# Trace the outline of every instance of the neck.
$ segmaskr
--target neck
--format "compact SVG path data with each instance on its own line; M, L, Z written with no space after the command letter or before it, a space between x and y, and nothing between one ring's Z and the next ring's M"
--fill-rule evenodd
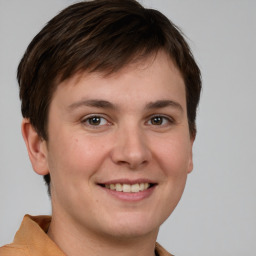
M126 237L124 238L101 234L97 234L93 232L75 224L63 219L59 216L57 218L53 215L51 224L48 231L48 235L61 249L67 256L80 256L91 255L102 256L100 255L109 256L113 256L117 255L128 256L140 255L141 256L155 256L155 244L158 230L142 236L130 237Z

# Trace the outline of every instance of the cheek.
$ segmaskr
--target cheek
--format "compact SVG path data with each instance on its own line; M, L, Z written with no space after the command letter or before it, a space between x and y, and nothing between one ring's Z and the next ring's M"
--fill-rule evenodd
M161 166L167 176L177 177L182 177L187 174L189 168L189 164L191 159L191 144L189 140L190 139L185 139L185 136L181 137L178 137L170 138L166 140L161 144L159 143L155 154L159 160L159 163L163 166Z
M79 179L83 176L91 176L95 172L96 172L104 158L105 147L102 143L98 143L93 139L87 137L83 135L84 136L59 136L55 138L50 149L51 150L49 162L50 173L54 176L55 175L62 176L58 178L60 178L72 180Z
M89 140L76 137L72 137L60 136L55 138L49 149L50 150L49 159L48 159L51 178L51 183L52 197L58 202L72 208L74 203L81 198L81 194L89 194L91 187L91 178L97 171L100 167L102 160L101 155L99 155L100 150L97 144L93 143ZM86 205L88 202L88 198L84 198Z
M166 202L163 204L159 203L159 216L161 216L160 222L163 222L173 211L180 200L184 190L187 178L188 167L189 163L190 155L190 143L185 139L183 139L184 136L179 138L179 137L174 136L173 139L170 137L166 140L159 143L157 148L155 152L157 162L161 169L164 175L161 184L161 197L159 198L159 202Z

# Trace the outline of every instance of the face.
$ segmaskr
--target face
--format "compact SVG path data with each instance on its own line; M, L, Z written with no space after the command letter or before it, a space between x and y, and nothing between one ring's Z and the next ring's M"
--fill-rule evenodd
M189 132L186 108L185 86L181 75L172 62L165 54L160 52L155 58L149 58L139 63L129 65L117 73L106 77L99 73L86 73L75 76L59 85L53 96L49 111L48 133L49 139L45 148L47 163L47 170L51 176L51 187L53 210L53 216L58 216L66 223L70 223L82 230L101 235L124 237L142 236L151 233L156 234L160 225L171 214L181 197L185 184L187 175L192 169L192 141Z

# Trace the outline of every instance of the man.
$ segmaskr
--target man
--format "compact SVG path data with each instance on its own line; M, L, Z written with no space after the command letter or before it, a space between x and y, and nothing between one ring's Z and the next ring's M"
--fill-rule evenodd
M34 171L45 178L52 203L52 217L26 215L13 243L0 248L0 255L142 255L170 255L156 241L159 227L173 211L179 201L185 186L187 175L193 169L192 148L196 133L195 118L200 95L201 85L200 73L187 44L178 29L159 11L144 8L134 0L97 0L88 2L77 3L64 10L50 21L31 42L18 67L18 78L23 117L22 132Z

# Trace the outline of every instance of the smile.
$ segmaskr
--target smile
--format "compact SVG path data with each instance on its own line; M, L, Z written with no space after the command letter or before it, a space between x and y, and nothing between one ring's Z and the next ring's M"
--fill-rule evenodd
M124 184L119 183L115 184L104 184L103 186L108 189L120 192L129 193L137 193L146 190L152 186L153 184L148 183L144 183L128 184Z
M114 180L106 182L98 183L97 185L101 187L107 194L119 200L127 202L134 202L143 200L149 197L154 193L155 189L158 185L158 184L146 179L132 180L124 179L120 179L118 180Z

